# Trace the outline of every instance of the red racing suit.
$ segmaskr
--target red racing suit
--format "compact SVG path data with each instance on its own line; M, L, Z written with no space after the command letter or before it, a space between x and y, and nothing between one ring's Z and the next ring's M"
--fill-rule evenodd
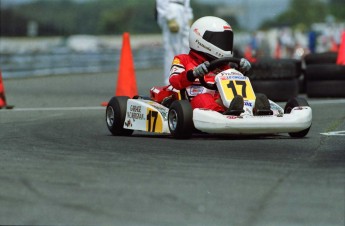
M226 108L221 104L220 95L218 91L212 90L206 88L201 85L198 79L195 79L195 81L190 81L193 79L187 79L193 77L191 73L193 73L193 69L200 64L205 62L207 59L195 51L190 50L189 54L183 54L175 56L171 68L169 81L172 87L178 90L185 89L190 100L192 108L203 108L221 112L225 111ZM225 66L220 69L217 69L208 73L204 78L207 83L214 83L215 75L224 70L231 67Z

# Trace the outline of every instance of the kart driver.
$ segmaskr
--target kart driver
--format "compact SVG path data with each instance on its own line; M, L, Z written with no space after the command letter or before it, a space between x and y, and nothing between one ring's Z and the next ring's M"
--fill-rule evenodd
M212 71L208 71L207 67L212 60L224 57L231 57L233 54L233 32L231 27L225 20L211 16L207 16L199 19L193 23L189 32L189 44L190 50L188 54L182 54L175 56L171 68L169 81L172 87L178 90L186 89L187 94L191 101L192 108L204 108L220 112L227 115L239 115L243 112L244 102L243 97L237 94L228 107L223 105L218 92L214 90L207 89L201 85L198 78L204 76L205 81L209 83L214 83L215 75L224 70L231 67L227 65L222 68ZM244 58L241 58L239 68L243 73L249 71L251 67L249 61Z

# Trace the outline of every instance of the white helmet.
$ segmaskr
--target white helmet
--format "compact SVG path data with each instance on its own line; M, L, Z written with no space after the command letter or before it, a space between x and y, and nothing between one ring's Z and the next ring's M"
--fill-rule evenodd
M232 57L233 51L233 34L231 26L225 21L217 17L210 16L206 16L199 19L194 22L191 27L189 35L189 47L194 50L205 53L212 56L216 58L227 57Z

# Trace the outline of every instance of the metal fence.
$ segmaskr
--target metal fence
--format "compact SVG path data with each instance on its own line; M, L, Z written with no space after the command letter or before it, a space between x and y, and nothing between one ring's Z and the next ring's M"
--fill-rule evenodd
M118 69L120 57L120 50L105 50L94 52L77 52L69 50L56 50L46 53L36 53L0 54L0 67L4 78L29 77L63 74L86 73L110 72ZM158 67L163 67L163 49L160 47L143 47L132 51L135 69L144 69Z

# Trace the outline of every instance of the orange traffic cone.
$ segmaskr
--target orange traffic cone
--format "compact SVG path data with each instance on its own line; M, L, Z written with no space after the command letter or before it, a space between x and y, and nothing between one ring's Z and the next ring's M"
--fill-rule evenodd
M118 79L117 83L116 96L127 96L132 97L138 94L136 81L135 76L135 72L133 58L131 49L130 44L130 39L129 32L128 34L127 32L123 34L123 40L121 54L120 62Z
M345 65L345 30L342 34L342 37L340 45L338 50L337 63L339 65Z
M123 39L121 53L120 63L119 68L119 72L117 82L117 86L115 94L117 96L128 96L131 98L138 94L136 81L135 74L134 64L130 43L130 37L129 33L125 32L124 34L123 32ZM102 106L107 106L108 102L104 102L103 101Z
M8 106L6 102L5 91L4 85L3 83L2 74L0 70L0 109L5 108L10 109L14 107L12 106Z

